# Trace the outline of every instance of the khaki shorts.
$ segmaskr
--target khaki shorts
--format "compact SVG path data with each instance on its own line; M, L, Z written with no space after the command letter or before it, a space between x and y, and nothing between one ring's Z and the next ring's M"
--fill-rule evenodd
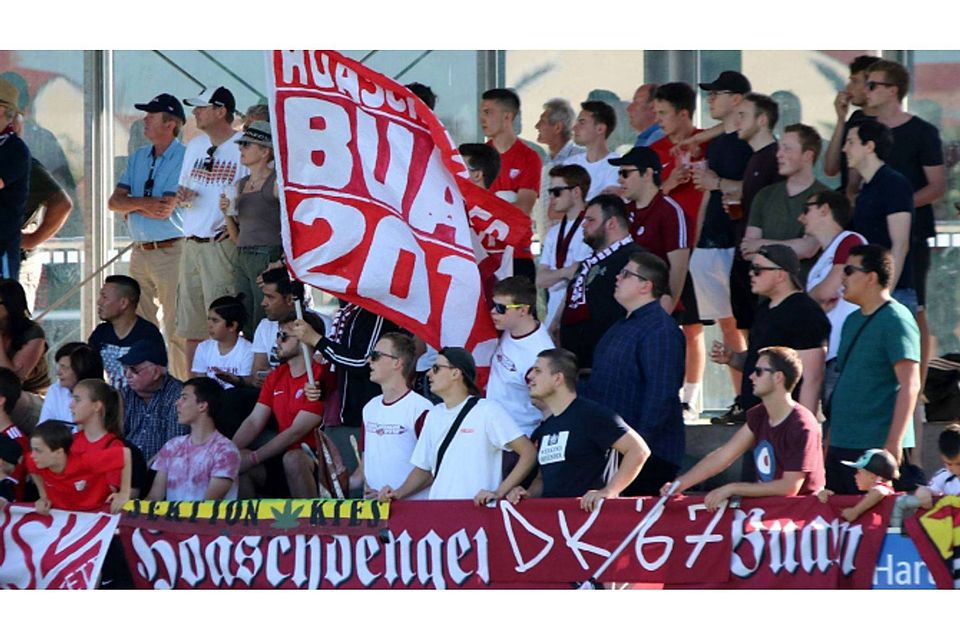
M185 241L180 264L180 279L177 291L177 335L185 339L203 340L208 338L206 320L208 308L214 300L222 296L234 294L234 267L237 256L237 248L232 240L226 238L220 241L201 243L189 239Z
M730 276L734 255L734 248L695 248L691 254L689 269L693 282L699 315L702 320L717 320L733 316L731 303Z

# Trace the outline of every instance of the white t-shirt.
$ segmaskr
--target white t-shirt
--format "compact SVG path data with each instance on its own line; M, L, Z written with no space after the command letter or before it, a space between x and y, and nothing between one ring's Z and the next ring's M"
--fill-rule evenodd
M413 468L410 459L416 445L418 434L423 425L425 415L434 405L428 400L410 389L404 396L390 404L385 403L382 395L373 398L363 407L363 462L365 482L372 489L379 491L383 486L388 485L395 489L402 485ZM409 497L415 499L426 499L429 491L425 490Z
M51 419L73 422L72 414L69 408L71 397L71 392L65 388L57 380L49 387L40 412L38 423Z
M836 252L843 241L850 236L858 237L864 245L867 241L859 234L849 231L841 231L821 254L809 272L805 290L810 291L828 277L834 266ZM842 284L838 292L839 298L833 308L826 314L831 326L831 330L826 357L826 362L837 357L843 325L848 315L860 307L845 300L842 294Z
M955 496L960 494L960 478L951 474L946 468L942 468L934 474L929 483L928 486L935 494Z
M471 499L481 490L495 491L502 481L502 452L508 443L520 437L524 434L509 414L496 402L480 399L463 421L458 432L453 438L446 451L443 463L430 488L429 499ZM428 413L419 439L410 460L415 466L434 473L439 449L447 433L466 402L466 400L451 409L442 403L433 407Z
M539 264L547 267L553 270L570 266L575 262L581 262L589 257L594 251L583 241L582 223L577 228L570 242L564 264L556 265L556 250L559 238L560 223L556 223L548 229L543 242ZM544 324L549 328L565 297L569 281L565 280L557 283L548 288L547 314ZM573 221L569 220L565 226L565 232L568 233Z
M619 167L609 164L608 160L620 158L617 154L611 152L603 158L595 162L588 161L586 152L572 157L564 163L564 165L577 164L586 169L591 179L590 188L586 200L588 201L610 186L619 186L618 176Z
M252 350L254 354L261 353L267 355L270 368L274 369L279 363L275 356L276 339L279 332L279 322L264 318L258 323L252 344Z
M207 163L208 150L212 145L210 138L202 133L190 141L185 150L179 181L180 185L199 193L189 207L181 208L184 235L212 238L225 228L225 221L219 207L219 199L224 187L235 183L243 177L249 175L249 170L241 164L239 146L236 141L242 135L238 133L215 148L212 167L209 171L203 166Z
M197 346L191 372L203 375L215 380L226 389L232 388L232 385L216 377L214 369L218 369L237 376L246 376L251 374L254 355L252 344L243 337L239 337L233 349L225 355L221 355L217 342L211 338L202 342Z
M516 339L507 331L503 332L491 362L486 398L499 403L511 416L526 436L530 436L542 420L542 412L531 403L525 377L527 372L534 364L540 351L554 348L554 344L547 332L545 325L539 324L536 330L525 336Z

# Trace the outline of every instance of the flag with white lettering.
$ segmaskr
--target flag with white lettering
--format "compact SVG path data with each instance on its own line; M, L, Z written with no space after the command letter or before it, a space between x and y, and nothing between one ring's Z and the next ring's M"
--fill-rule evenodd
M523 230L515 216L500 215L484 194L472 200L463 198L468 175L455 146L435 115L405 87L334 51L269 51L267 63L278 177L282 192L282 238L289 266L299 279L396 322L434 346L464 346L474 352L480 362L488 361L497 337L484 300L474 240L489 250L499 243L522 243ZM524 222L528 239L530 227L528 218Z
M83 513L54 509L46 516L39 515L34 509L12 505L0 512L0 589L92 589L96 587L109 544L117 527L119 516L102 513Z

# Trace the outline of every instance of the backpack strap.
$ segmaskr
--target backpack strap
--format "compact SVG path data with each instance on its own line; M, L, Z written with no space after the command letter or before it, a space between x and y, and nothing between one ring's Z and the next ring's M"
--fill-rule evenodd
M465 406L460 411L440 446L437 457L437 461L433 474L435 479L439 472L445 453L466 416L479 401L479 397L475 396L471 396L466 402Z

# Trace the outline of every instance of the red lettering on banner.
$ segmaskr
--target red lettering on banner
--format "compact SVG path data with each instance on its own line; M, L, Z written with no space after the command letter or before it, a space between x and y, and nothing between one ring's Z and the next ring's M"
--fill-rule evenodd
M401 249L398 252L394 267L393 277L390 283L390 295L401 298L407 298L410 293L414 267L417 263L417 255L411 251Z

